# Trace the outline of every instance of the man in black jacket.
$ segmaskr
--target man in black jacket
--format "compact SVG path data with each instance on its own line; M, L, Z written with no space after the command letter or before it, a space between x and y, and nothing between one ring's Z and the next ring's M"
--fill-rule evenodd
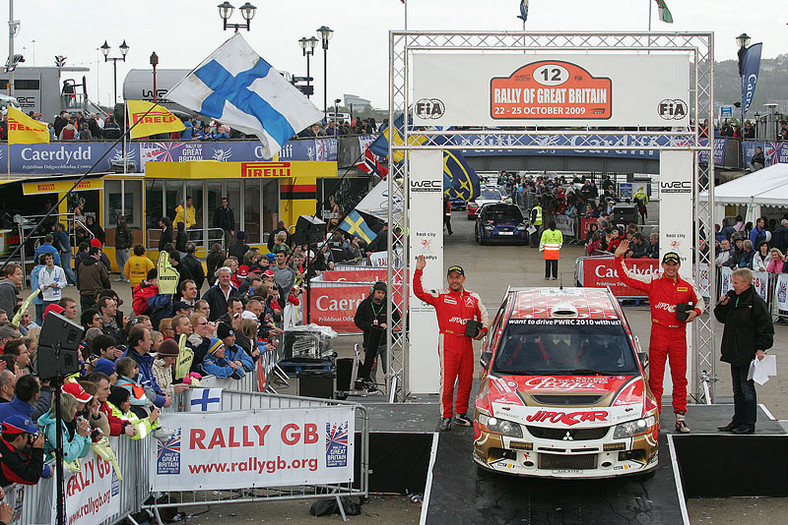
M196 246L193 242L186 243L186 255L181 260L181 277L183 280L192 279L197 287L200 291L205 280L205 275L201 261L195 256Z
M235 232L235 222L233 210L229 207L229 203L227 197L221 197L221 206L215 210L214 221L213 228L219 228L224 231L225 241L228 245L232 239Z
M385 361L387 318L387 287L385 282L379 281L373 285L370 295L359 304L354 320L357 327L363 331L363 346L365 350L365 358L357 376L361 386L372 383L371 371L377 357L379 355L378 363L382 364L385 372ZM400 312L395 309L392 313L392 319L397 323L400 319Z
M755 359L763 359L766 350L772 347L774 332L771 316L765 302L752 286L753 272L747 268L742 268L733 272L731 279L732 289L721 300L714 309L714 314L718 321L725 325L721 345L721 360L730 364L734 397L734 414L730 423L717 428L721 431L728 431L738 434L750 434L754 432L757 413L757 400L754 381L748 378L750 363Z
M202 298L208 302L211 311L208 321L214 321L227 312L227 302L230 297L239 297L238 289L232 285L231 280L232 270L228 267L221 267L216 271L217 283L206 292Z

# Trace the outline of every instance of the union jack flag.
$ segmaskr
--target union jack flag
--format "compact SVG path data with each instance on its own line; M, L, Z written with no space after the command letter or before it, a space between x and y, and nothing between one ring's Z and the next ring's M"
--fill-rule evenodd
M177 155L181 149L186 143L176 142L161 142L161 143L152 143L153 149L148 150L149 160L163 161L168 162L173 162L177 160ZM173 156L174 153L176 156L174 160Z
M765 165L768 166L774 164L779 151L778 150L778 146L776 144L767 142L763 145L765 145L764 151L765 159L766 160Z
M328 423L326 425L327 438L326 443L326 450L328 451L331 446L348 446L348 423L346 422L339 425L332 425Z
M165 442L158 442L157 460L161 460L162 456L168 452L178 454L180 454L181 448L181 430L179 429L170 439Z

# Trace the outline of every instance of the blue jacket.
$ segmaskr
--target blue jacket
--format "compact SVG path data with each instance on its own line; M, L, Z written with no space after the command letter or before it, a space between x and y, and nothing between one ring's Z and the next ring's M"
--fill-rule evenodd
M60 252L52 244L44 243L39 246L34 255L34 261L37 265L39 262L39 257L43 254L48 253L52 253L54 258L54 263L59 266L61 265Z
M250 355L245 352L240 346L236 345L226 346L226 359L231 362L240 361L244 372L248 372L252 371L254 367L254 363Z
M69 441L69 432L64 421L61 425L61 430L63 437L63 453L64 461L69 463L79 458L86 457L91 449L91 440L89 436L82 436L75 432ZM45 454L54 450L56 442L57 431L54 413L50 410L38 419L38 425L42 428L46 439L44 452Z
M136 352L133 348L129 348L124 352L123 357L130 357L139 365L139 382L143 387L149 397L156 407L162 408L166 400L161 389L156 380L152 369L155 358L149 354L141 355Z
M206 374L210 374L220 378L229 378L240 379L245 375L243 370L235 370L230 366L226 357L222 358L217 358L214 354L208 353L202 361L202 367L205 373Z
M180 138L185 140L189 140L193 138L193 132L194 130L191 121L187 119L187 120L183 122L185 129L181 131Z
M37 290L39 286L38 277L39 271L46 266L37 264L30 273L31 290ZM43 305L42 293L38 293L32 300L32 304L39 305Z
M61 253L71 253L71 245L69 236L67 232L63 230L58 230L53 233L53 235L58 244L58 249L62 250Z
M27 418L31 418L34 407L28 403L22 401L16 396L9 402L0 404L0 423L4 422L13 415L21 415Z

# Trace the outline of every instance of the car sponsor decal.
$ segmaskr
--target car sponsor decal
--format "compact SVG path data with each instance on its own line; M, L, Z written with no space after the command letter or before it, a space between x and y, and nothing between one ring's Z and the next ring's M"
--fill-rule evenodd
M595 411L585 411L569 412L545 410L541 410L524 418L527 422L538 423L550 422L553 423L559 423L571 426L581 423L608 422L608 412L599 410Z

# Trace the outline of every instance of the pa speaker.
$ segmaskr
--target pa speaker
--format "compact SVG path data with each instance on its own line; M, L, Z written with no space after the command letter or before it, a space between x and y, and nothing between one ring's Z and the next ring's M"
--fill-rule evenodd
M323 241L326 224L324 220L308 215L300 215L296 224L296 228L294 236L294 240L296 244L314 244Z
M63 316L53 312L49 312L44 320L40 334L37 355L37 368L40 379L48 380L69 375L79 371L78 349L84 332L84 328Z

